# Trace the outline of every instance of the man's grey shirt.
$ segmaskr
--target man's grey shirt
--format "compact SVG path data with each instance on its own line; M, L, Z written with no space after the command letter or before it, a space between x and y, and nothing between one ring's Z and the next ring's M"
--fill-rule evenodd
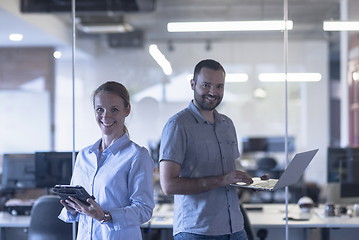
M168 160L173 161L181 165L180 177L193 178L212 176L222 176L235 169L235 161L239 156L238 145L235 128L232 121L226 116L215 111L215 124L211 124L205 120L193 103L191 102L187 108L181 111L169 119L163 130L160 149L160 160ZM222 235L237 232L243 229L243 217L240 211L237 193L235 188L227 186L214 189L203 193L191 195L175 195L174 214L174 223L173 234L184 232L207 235Z

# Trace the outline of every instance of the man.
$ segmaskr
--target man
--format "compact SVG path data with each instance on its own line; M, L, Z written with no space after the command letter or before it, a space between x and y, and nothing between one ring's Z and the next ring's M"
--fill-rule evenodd
M243 226L243 217L240 211L239 200L235 188L228 186L232 183L239 182L252 183L252 179L244 172L235 170L235 161L239 156L238 144L234 124L227 116L218 113L215 109L221 102L224 94L225 71L221 64L214 60L208 59L200 62L195 66L191 87L194 92L194 98L186 109L181 111L169 119L163 130L160 151L160 182L164 193L168 195L174 195L174 221L173 232L175 240L184 239L188 240L197 239L232 239L238 240L247 239Z

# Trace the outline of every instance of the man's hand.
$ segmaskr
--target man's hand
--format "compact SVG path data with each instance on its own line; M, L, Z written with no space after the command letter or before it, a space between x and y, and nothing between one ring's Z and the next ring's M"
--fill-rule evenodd
M245 172L237 170L235 170L230 172L223 177L223 186L226 186L233 183L239 182L243 182L247 184L249 184L253 183L253 181L251 177Z
M181 168L181 165L169 160L162 160L160 163L160 179L161 185L163 192L167 195L172 195L176 194L185 195L197 194L201 193L220 187L225 187L233 183L239 182L243 182L249 184L253 182L247 173L240 171L236 170L232 171L227 174L223 176L212 176L197 178L188 178L179 176Z
M269 180L269 174L267 173L265 174L264 174L259 178L262 180Z

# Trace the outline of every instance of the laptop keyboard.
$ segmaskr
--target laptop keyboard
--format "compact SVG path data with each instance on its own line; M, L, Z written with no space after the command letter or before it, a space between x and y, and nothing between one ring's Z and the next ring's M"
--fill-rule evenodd
M268 180L270 181L265 181L252 184L252 186L263 188L271 188L275 186L273 185L275 185L277 181L272 181Z

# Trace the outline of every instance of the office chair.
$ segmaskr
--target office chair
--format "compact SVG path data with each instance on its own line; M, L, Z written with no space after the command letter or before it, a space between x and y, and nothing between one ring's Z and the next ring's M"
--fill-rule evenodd
M248 216L245 209L242 205L241 203L240 205L240 209L242 213L244 221L244 229L247 235L248 239L249 240L254 240L254 237L251 224Z
M66 223L57 218L63 206L61 205L59 197L50 195L45 195L38 198L34 204L31 211L31 216L30 225L28 233L28 240L72 240L72 224Z

